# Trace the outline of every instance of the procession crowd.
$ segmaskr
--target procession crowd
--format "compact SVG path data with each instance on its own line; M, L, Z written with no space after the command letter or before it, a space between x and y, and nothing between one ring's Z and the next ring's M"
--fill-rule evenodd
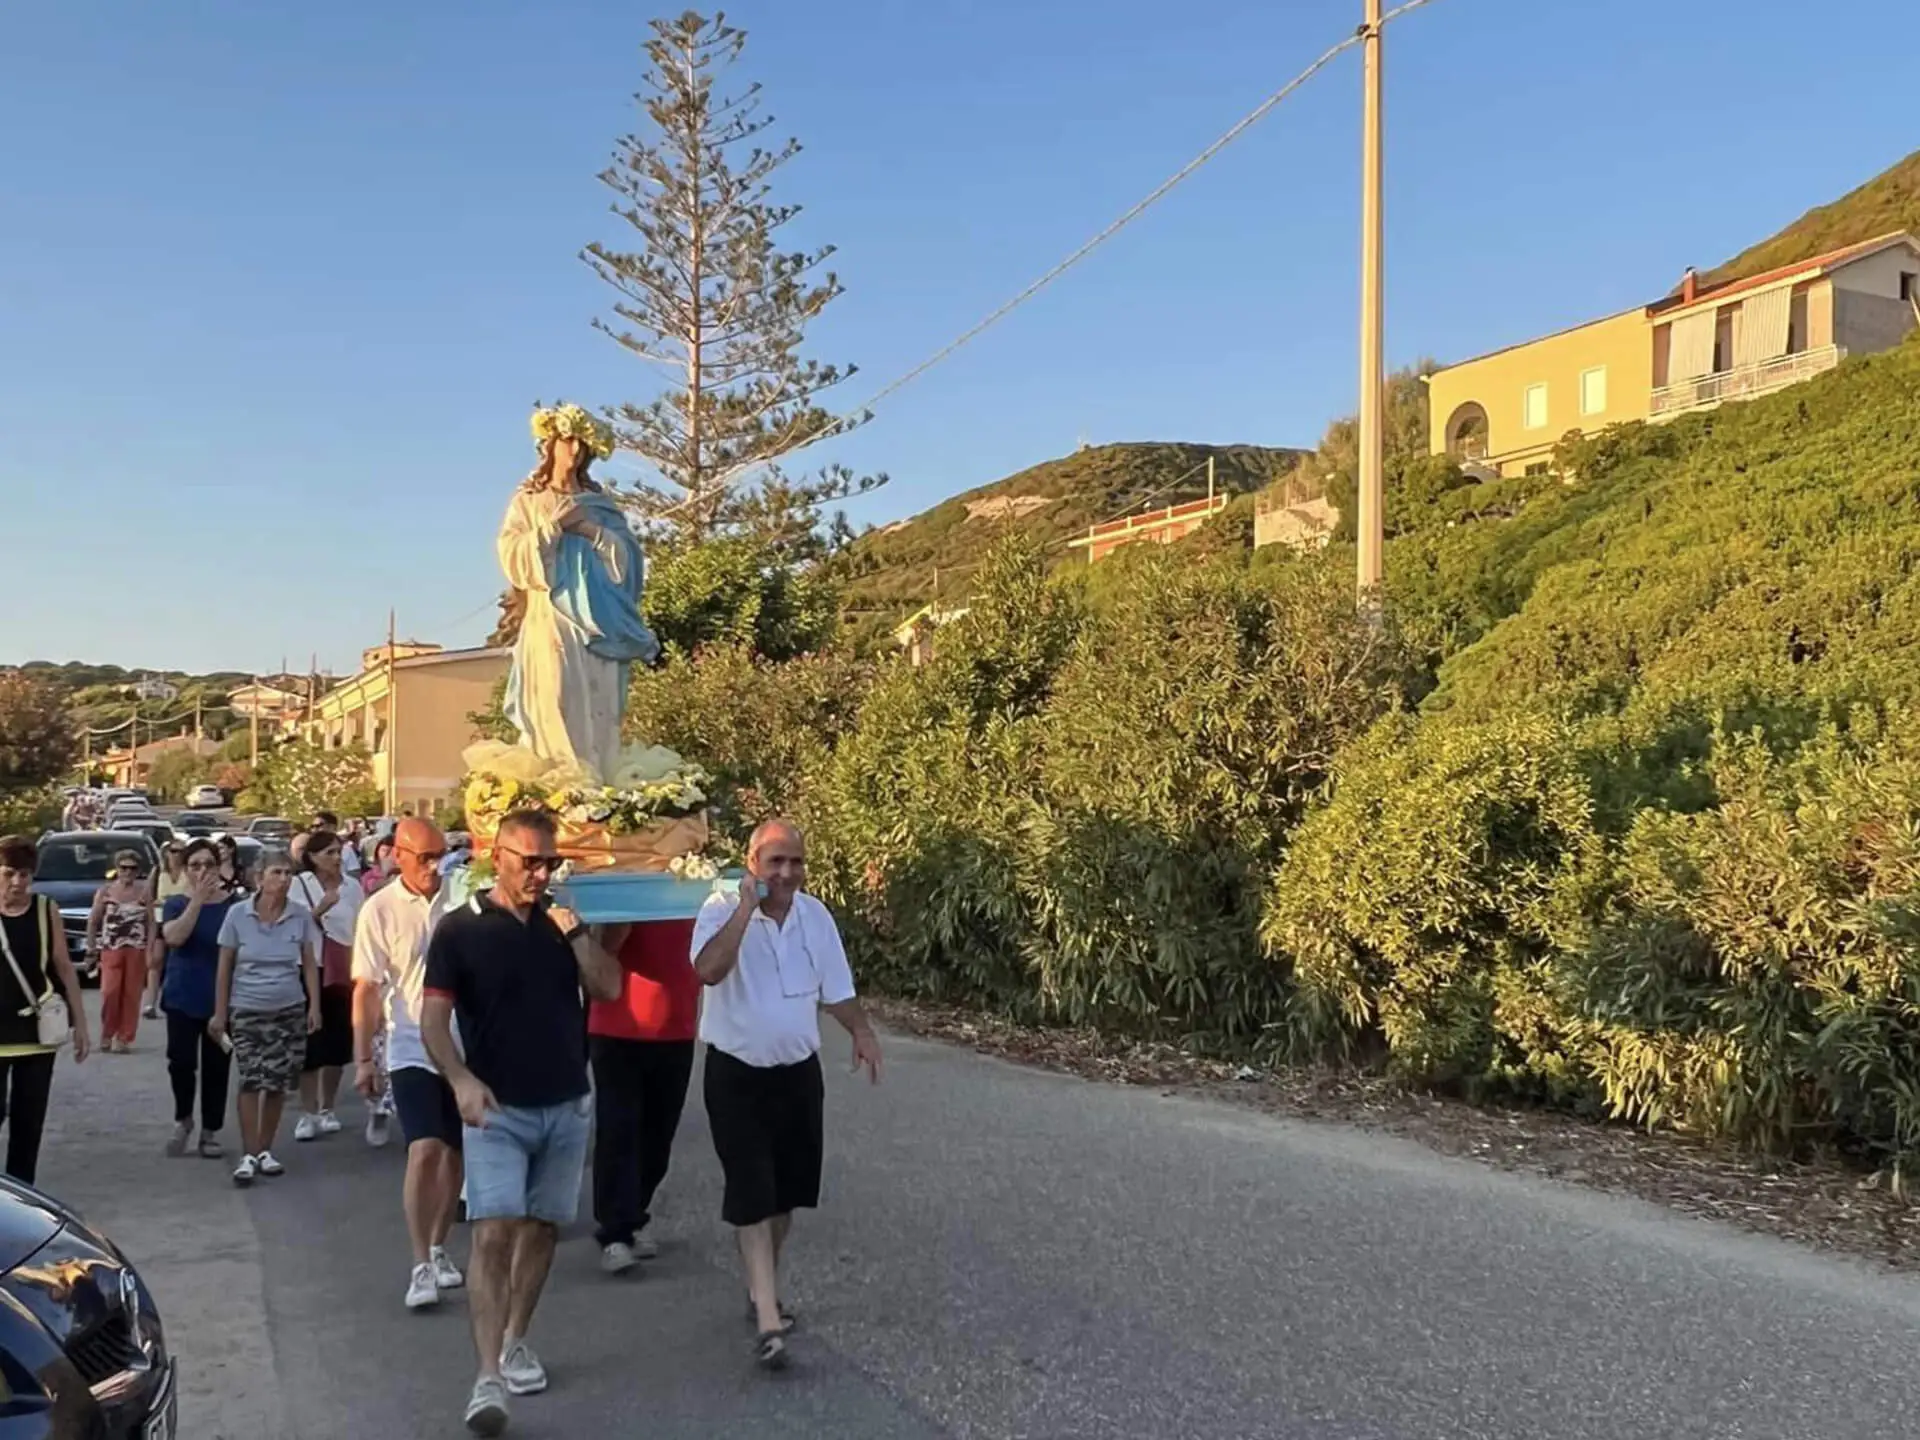
M240 1137L232 1184L279 1181L290 1168L277 1152L289 1096L297 1096L294 1142L318 1141L344 1129L334 1107L347 1074L368 1103L367 1143L384 1146L396 1117L408 1149L401 1198L411 1250L403 1304L424 1311L466 1289L479 1368L464 1411L472 1434L502 1434L510 1398L544 1391L549 1379L527 1337L562 1227L574 1221L588 1161L600 1269L620 1276L658 1252L648 1230L702 1042L704 1106L725 1182L720 1215L736 1231L758 1366L785 1367L795 1314L780 1301L779 1263L794 1211L818 1205L825 1132L819 1012L824 1009L851 1035L855 1067L879 1080L880 1056L831 913L805 890L805 841L793 825L774 820L755 832L739 893L717 888L693 921L586 926L549 893L562 863L550 815L523 810L502 821L490 850L491 878L453 903L447 838L427 819L402 819L390 834L356 841L329 813L246 869L233 842L202 838L167 847L160 874L146 876L140 854L124 852L88 916L87 945L101 955L101 1051L130 1053L142 1016L163 1019L173 1118L166 1154L222 1159L230 1088ZM32 1183L60 1048L84 1062L93 1046L77 977L57 913L32 894L35 842L0 839L0 1100L5 1104L8 1174ZM471 1236L464 1270L449 1245L462 1217Z

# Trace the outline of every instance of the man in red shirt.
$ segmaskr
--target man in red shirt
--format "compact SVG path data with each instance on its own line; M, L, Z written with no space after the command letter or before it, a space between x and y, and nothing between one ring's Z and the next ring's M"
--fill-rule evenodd
M657 1254L657 1242L645 1233L654 1196L669 1167L673 1139L682 1113L692 1067L702 986L688 959L693 920L634 924L618 954L623 973L623 991L618 1000L592 1002L588 1016L589 1053L595 1088L596 1126L593 1159L593 1207L603 1272L618 1276Z

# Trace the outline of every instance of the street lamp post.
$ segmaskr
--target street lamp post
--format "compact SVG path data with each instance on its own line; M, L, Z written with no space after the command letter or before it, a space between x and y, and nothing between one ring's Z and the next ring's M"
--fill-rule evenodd
M1360 374L1357 479L1358 600L1363 611L1378 614L1383 573L1384 526L1383 423L1384 385L1383 360L1383 275L1382 0L1365 0L1362 196Z

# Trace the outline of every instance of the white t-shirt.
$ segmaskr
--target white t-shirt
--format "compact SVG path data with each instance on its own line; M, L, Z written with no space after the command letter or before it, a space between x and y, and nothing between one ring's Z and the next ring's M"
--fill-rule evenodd
M397 877L365 900L361 907L353 946L352 979L381 986L387 1033L387 1062L389 1070L413 1067L438 1072L426 1052L420 1029L428 937L445 910L446 892L443 887L432 899L418 895Z
M357 918L366 898L358 882L343 873L337 901L319 921L323 935L341 945L351 947L355 940ZM318 875L310 872L303 872L294 876L289 895L290 901L313 913L324 900L325 885Z
M824 903L806 893L797 893L784 923L777 925L766 913L755 911L741 943L739 962L723 981L706 989L699 1038L744 1063L762 1068L802 1062L820 1050L819 1007L852 999L856 990L836 923ZM697 918L691 943L691 959L723 928L740 903L734 893L710 896Z

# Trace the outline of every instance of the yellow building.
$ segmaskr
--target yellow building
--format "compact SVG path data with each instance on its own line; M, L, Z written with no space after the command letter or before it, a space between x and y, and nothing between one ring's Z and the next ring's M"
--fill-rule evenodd
M1774 391L1831 368L1848 355L1889 349L1920 321L1920 241L1898 231L1779 269L1715 286L1701 286L1691 271L1676 292L1656 302L1439 370L1429 377L1431 451L1508 476L1546 468L1554 445L1570 432L1590 433L1619 422L1664 418Z
M364 653L362 672L318 698L301 729L306 740L330 749L360 743L371 753L374 784L386 798L386 809L392 814L430 814L437 805L455 800L463 772L462 753L475 739L470 715L487 707L497 682L507 673L511 652L503 647L445 651L434 645L375 646Z

